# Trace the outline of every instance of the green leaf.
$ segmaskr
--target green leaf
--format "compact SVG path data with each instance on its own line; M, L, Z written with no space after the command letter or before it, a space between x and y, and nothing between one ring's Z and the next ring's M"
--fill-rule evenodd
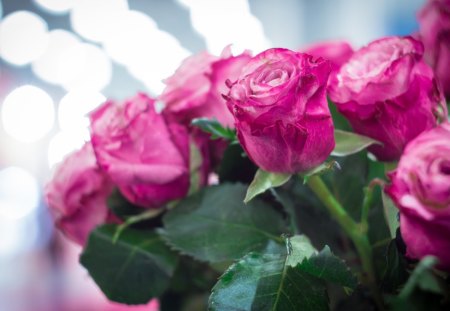
M389 305L389 310L397 311L448 310L450 309L450 303L448 300L448 283L436 273L434 273L433 268L437 262L437 259L431 256L425 256L418 264L410 276L408 280L398 296L391 296L388 301Z
M393 202L383 191L382 194L382 198L384 214L387 226L388 226L390 234L391 234L391 238L395 238L397 229L399 226L398 214L398 210L394 203Z
M369 217L368 221L369 227L369 240L373 242L378 244L388 240L392 239L391 233L387 223L386 224L385 218L382 197L383 190L378 186L373 189L372 202L369 209ZM368 169L366 181L366 186L374 180L374 179L385 180L384 166L383 163L379 162L369 159L367 159L368 165Z
M223 127L217 120L213 120L206 118L196 118L198 119L193 119L191 123L192 125L198 127L203 130L203 131L211 134L211 139L214 139L223 138L230 141L235 141L236 139L236 135L235 130L228 128Z
M335 170L331 173L323 176L325 180L329 183L331 191L337 199L350 214L355 219L359 219L361 214L361 209L365 195L364 192L364 188L367 184L368 166L368 160L365 153L359 153L340 159L341 170Z
M263 311L267 310L278 311L285 310L322 311L329 310L326 286L322 280L304 271L299 264L292 266L287 264L291 255L280 245L261 253L250 253L229 268L214 287L209 302L209 310L259 310ZM292 253L296 252L298 257L298 252L295 248L295 243L292 243ZM294 262L301 258L297 258Z
M322 163L322 164L304 173L298 175L303 179L303 183L306 184L309 178L315 175L321 175L328 172L332 171L336 168L340 170L341 169L340 164L336 161L332 160L332 161Z
M346 131L350 131L352 130L350 125L346 118L341 114L339 113L335 104L328 98L328 103L329 109L333 119L333 124L336 130L337 129Z
M357 254L347 245L351 244L338 225L329 215L326 209L308 187L303 185L301 178L294 178L284 186L276 189L277 199L282 205L290 217L295 217L293 222L298 230L290 230L304 234L310 237L314 246L318 249L322 249L325 245L329 245L335 254L347 260L354 268L358 267ZM360 219L364 196L364 189L373 178L384 176L384 168L368 158L366 152L361 152L338 160L342 169L332 171L322 176L324 180L334 195L351 216L356 220ZM371 243L377 243L388 238L390 234L384 219L380 188L375 188L374 197L369 212L369 235Z
M112 242L115 243L118 239L124 230L133 225L139 224L149 220L155 218L161 214L165 211L165 208L160 208L158 209L148 209L137 215L133 216L131 216L128 218L122 223L117 226L116 231L112 239Z
M181 256L175 272L172 278L170 287L163 295L158 297L160 305L160 311L166 311L181 310L186 311L203 310L207 310L207 303L209 294L211 289L217 281L221 274L215 271L206 263L200 262L188 256ZM195 302L196 304L195 308L191 305Z
M300 264L300 269L323 280L340 285L354 289L357 285L358 281L356 277L343 260L333 254L328 246L325 246L321 252L318 252L312 245L309 239L304 235L297 235L286 240L289 255L286 262L287 265L294 267Z
M343 260L333 254L328 246L324 246L326 247L320 252L303 261L300 265L301 269L308 272L310 274L322 279L348 288L355 289L358 283L358 281L356 277Z
M342 260L333 255L328 247L319 252L312 246L308 238L302 234L286 239L286 247L274 244L270 245L263 252L252 252L230 267L220 279L213 289L209 302L210 310L328 310L328 297L326 291L326 282L332 282L346 287L355 288L357 284L356 278Z
M282 241L280 235L286 231L285 223L281 215L265 202L256 199L247 205L243 203L246 187L241 184L224 184L217 186L209 187L182 201L173 209L166 214L163 219L165 229L160 232L172 247L201 261L218 262L237 259L251 251L257 251L265 248L270 240Z
M433 273L432 269L437 263L437 259L432 256L425 256L419 263L416 267L402 290L399 295L399 299L406 299L413 294L415 288L418 287L423 290L431 292L437 294L443 293L438 281L436 277Z
M366 311L370 310L372 311L379 310L376 305L368 291L367 288L362 287L358 287L348 295L333 298L338 302L333 309L333 311Z
M279 188L273 191L278 202L280 202L291 220L292 227L290 231L296 233L306 234L311 240L314 246L319 249L323 248L327 244L331 246L333 250L339 250L342 244L343 235L338 226L330 217L325 207L322 207L321 203L308 187L304 185L300 179L294 178L285 187Z
M389 292L395 293L399 290L397 289L404 284L408 278L407 263L405 259L398 250L397 245L395 240L391 240L383 250L384 252L383 254L374 252L374 256L384 259L385 268L383 272L381 280L382 282L382 287L384 291Z
M256 173L254 178L247 190L246 195L244 201L246 204L252 200L253 198L271 188L279 187L286 183L290 179L292 175L290 174L270 173L259 169Z
M258 168L245 154L244 150L242 149L241 145L237 144L230 144L225 151L220 164L218 171L219 179L220 183L227 182L240 182L248 184L251 182L255 175Z
M117 225L104 225L92 231L87 244L80 258L81 264L87 269L94 280L108 298L113 301L129 304L145 304L152 298L160 296L166 289L174 272L178 259L177 255L172 252L155 232L145 230L125 229L117 242L113 244L112 239L117 229Z
M344 131L336 129L334 133L335 139L336 144L334 149L331 154L331 155L339 157L344 157L358 152L363 150L371 145L376 144L381 144L381 143L371 138L364 136L351 132Z
M115 189L112 193L107 200L107 205L116 216L123 220L136 215L140 214L144 209L135 205L126 200L126 198L122 195L118 189Z
M287 253L288 255L286 261L286 265L293 267L297 266L298 264L303 262L307 258L317 253L317 251L311 244L310 240L304 235L296 235L285 240L287 249Z

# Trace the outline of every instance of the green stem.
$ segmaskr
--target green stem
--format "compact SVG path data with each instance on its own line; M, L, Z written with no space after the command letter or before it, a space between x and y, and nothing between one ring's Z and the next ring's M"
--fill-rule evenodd
M347 235L353 242L360 257L363 271L364 271L361 281L369 287L380 310L383 309L382 299L376 284L375 272L372 260L372 249L368 238L366 232L362 232L360 224L356 223L336 199L319 176L315 175L309 178L307 182L308 185L325 206L333 218L336 220Z
M373 202L373 198L375 187L379 186L382 190L386 182L383 180L378 178L374 178L369 184L365 189L364 187L364 194L365 194L362 207L361 214L361 225L363 232L367 232L368 228L368 223L369 211L371 206Z
M359 226L355 222L348 214L345 210L336 199L332 193L331 193L326 185L319 176L315 175L310 177L307 182L308 185L311 189L322 202L332 216L340 225L349 237L353 239L354 234L360 235Z
M368 229L368 220L370 207L372 203L373 195L373 187L368 187L364 188L364 198L362 207L361 212L361 224L363 232L367 233Z

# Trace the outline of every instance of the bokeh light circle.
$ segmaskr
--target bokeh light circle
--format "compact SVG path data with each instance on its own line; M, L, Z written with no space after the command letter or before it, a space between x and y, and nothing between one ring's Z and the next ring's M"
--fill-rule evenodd
M40 57L44 52L48 43L48 34L46 22L40 17L32 12L24 11L17 11L6 16L0 23L0 54L3 59L11 64L20 66L25 65Z
M77 33L86 39L96 42L102 42L106 36L111 34L111 27L115 24L119 24L122 22L116 17L124 11L128 10L128 4L127 0L77 0L72 9L70 18L72 27Z
M60 84L68 80L67 76L71 77L71 72L64 72L65 63L72 61L70 58L72 54L71 51L80 45L80 40L73 33L60 29L49 32L49 42L47 48L40 58L39 58L32 63L32 67L33 73L46 82L54 84Z
M38 183L34 176L24 169L17 167L9 167L0 171L0 218L12 220L19 219L28 215L36 208L38 207L40 194L39 191Z
M73 6L76 1L77 0L35 0L33 1L37 4L42 8L52 13L59 14L67 13Z
M82 43L72 48L65 56L65 61L59 64L59 69L63 76L60 76L62 86L67 90L84 88L99 91L101 90L109 84L112 78L112 63L109 57L102 49L92 44Z
M98 92L81 89L73 90L66 94L61 100L58 109L58 120L60 129L66 131L78 131L87 128L89 124L89 120L87 114L93 110L106 100L106 97L102 94Z
M51 97L46 92L41 89L31 85L25 85L17 88L7 95L2 106L2 122L4 129L7 133L18 141L27 143L34 142L44 137L52 128L54 123L55 111L53 101Z

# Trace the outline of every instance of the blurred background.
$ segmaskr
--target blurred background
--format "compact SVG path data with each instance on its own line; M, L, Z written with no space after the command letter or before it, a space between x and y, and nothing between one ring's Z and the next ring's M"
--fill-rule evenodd
M108 304L89 279L86 273L77 263L78 249L54 231L42 197L43 189L55 166L70 152L80 147L89 136L86 114L108 98L123 99L140 90L158 96L164 85L161 80L172 74L186 56L205 50L218 55L226 45L232 44L235 53L248 49L256 53L270 47L283 47L294 49L319 41L331 39L347 39L356 48L382 36L394 34L405 35L417 30L416 13L425 0L143 0L0 0L0 311L89 310L119 310L117 306ZM136 310L153 310L151 306L147 306Z

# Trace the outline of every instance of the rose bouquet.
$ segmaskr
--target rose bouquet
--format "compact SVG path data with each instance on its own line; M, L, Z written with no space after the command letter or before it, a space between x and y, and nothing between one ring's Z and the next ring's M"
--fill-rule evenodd
M122 102L108 101L90 114L91 140L81 149L65 159L46 188L46 197L56 225L66 236L85 248L79 260L109 300L125 304L145 304L154 298L159 298L161 310L383 310L447 310L450 306L450 178L450 126L444 94L448 94L450 59L450 2L442 0L430 0L420 13L421 31L413 36L380 38L355 51L347 42L325 42L297 51L274 48L253 56L250 51L234 56L227 47L218 58L205 52L188 58L166 82L166 89L155 99L141 93Z

